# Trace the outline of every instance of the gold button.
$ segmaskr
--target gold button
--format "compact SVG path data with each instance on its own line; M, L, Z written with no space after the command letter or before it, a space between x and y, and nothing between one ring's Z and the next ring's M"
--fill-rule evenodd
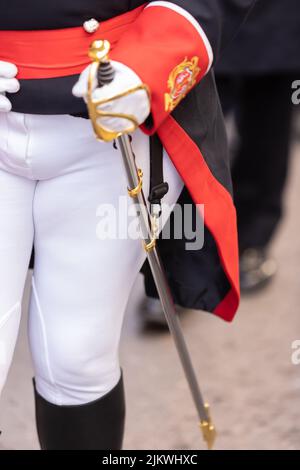
M89 33L93 33L97 31L100 25L100 24L96 19L92 18L83 23L83 27L85 31Z

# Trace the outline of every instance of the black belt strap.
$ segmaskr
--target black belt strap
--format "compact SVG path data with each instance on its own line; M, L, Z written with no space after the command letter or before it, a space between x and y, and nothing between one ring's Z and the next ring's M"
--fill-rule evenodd
M169 186L167 182L164 182L163 171L163 146L157 134L150 137L150 188L149 195L148 199L151 205L157 204L161 205L161 200L167 193L169 189Z

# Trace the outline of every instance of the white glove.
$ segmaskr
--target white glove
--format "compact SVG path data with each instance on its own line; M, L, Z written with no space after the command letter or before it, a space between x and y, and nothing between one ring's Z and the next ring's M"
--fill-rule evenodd
M20 90L20 83L15 77L18 71L16 66L14 64L2 61L0 61L0 112L9 112L12 106L10 101L5 95L6 92L10 93L14 93Z
M145 121L150 112L150 104L148 95L145 90L139 90L105 104L99 105L99 109L104 112L125 114L132 115L136 120L139 125ZM119 62L111 61L111 64L115 72L114 80L111 83L100 88L94 87L93 96L94 100L104 100L112 98L117 95L142 84L142 82L135 72L125 65ZM122 132L132 127L132 122L123 118L112 117L98 118L98 124L105 127L106 130L113 132ZM73 96L80 97L86 100L87 92L87 88L90 65L82 73L78 81L73 88Z

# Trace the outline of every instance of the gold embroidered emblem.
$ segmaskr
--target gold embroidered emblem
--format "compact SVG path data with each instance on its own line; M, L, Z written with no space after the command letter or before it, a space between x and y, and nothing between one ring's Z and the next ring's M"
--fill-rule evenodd
M190 60L186 57L184 61L180 64L174 68L169 77L168 82L169 93L165 93L165 108L166 112L172 112L175 108L180 102L194 86L197 78L201 70L198 66L199 58L195 56Z

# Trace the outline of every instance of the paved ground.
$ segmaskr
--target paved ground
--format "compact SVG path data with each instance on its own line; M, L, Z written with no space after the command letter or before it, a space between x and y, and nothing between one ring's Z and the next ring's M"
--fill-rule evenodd
M291 343L300 337L300 243L299 239L300 221L299 205L300 195L300 147L295 147L287 203L286 219L274 244L274 251L280 266L280 271L274 283L265 291L256 296L243 299L239 314L234 324L228 325L207 315L189 311L183 319L184 328L206 396L213 406L213 415L219 431L217 449L300 449L300 366L291 365ZM123 336L122 353L128 400L128 416L125 449L195 449L202 446L194 410L169 336L165 334L155 335L142 333L136 312L142 295L142 285L140 277L129 306ZM31 380L32 373L26 339L26 303L25 299L23 322L14 362L1 402L0 423L3 430L0 447L4 449L38 449L34 426Z

